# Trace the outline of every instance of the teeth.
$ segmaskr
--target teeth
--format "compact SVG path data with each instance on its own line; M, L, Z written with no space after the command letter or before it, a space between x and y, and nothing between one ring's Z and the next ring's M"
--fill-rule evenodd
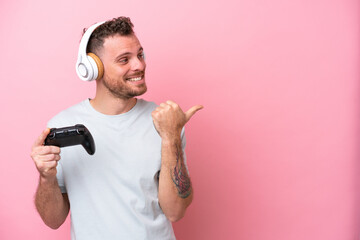
M128 81L138 81L142 79L142 77L138 77L134 78L129 78Z

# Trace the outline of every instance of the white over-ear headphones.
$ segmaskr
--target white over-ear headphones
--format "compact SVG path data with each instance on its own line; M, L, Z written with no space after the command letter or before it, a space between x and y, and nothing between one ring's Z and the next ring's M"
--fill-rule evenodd
M86 53L87 47L88 42L93 31L99 26L105 22L104 20L103 22L97 23L88 28L84 34L81 40L78 53L78 58L76 64L76 70L77 74L81 80L86 81L91 81L96 79L100 79L103 76L104 68L100 58L93 53Z

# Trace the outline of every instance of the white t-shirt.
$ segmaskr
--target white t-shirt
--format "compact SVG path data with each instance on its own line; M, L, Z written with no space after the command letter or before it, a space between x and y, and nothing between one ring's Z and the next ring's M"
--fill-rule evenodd
M93 136L96 150L94 155L89 155L81 145L66 147L61 149L61 157L57 169L57 178L62 192L68 194L71 213L71 234L72 240L115 240L119 239L130 240L171 240L175 238L171 223L165 216L158 203L158 175L161 165L161 139L154 127L151 112L156 108L156 104L139 99L134 107L128 112L118 115L105 115L96 111L88 99L61 112L49 121L48 127L57 128L71 126L77 124L82 124L86 126ZM183 151L185 147L184 130L182 136Z

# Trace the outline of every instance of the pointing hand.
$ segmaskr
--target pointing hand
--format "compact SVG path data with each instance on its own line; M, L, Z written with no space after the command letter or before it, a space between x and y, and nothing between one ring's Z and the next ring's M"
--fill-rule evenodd
M158 132L162 138L172 138L180 136L181 131L184 126L191 118L196 112L204 107L201 105L196 105L192 107L184 113L178 104L172 101L168 101L165 103L161 103L159 107L158 107L152 112L152 116L155 127Z

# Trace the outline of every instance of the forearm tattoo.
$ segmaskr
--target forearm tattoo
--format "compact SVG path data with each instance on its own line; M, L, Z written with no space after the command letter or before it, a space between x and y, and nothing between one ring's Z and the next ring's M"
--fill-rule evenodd
M178 192L178 196L182 198L187 198L191 193L191 182L189 177L187 171L186 167L184 163L182 151L181 147L177 146L176 147L176 164L174 168L171 173L171 176L174 183L176 187Z

